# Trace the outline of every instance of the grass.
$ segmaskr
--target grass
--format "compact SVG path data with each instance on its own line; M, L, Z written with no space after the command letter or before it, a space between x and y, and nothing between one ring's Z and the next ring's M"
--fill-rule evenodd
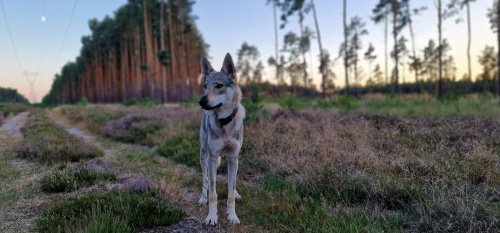
M15 167L11 160L12 156L7 153L3 151L0 151L0 184L4 185L2 189L0 189L0 198L3 202L0 202L0 208L16 202L18 200L19 200L23 193L19 190L11 186L16 180L18 180L21 175L21 170ZM5 184L10 184L6 186Z
M81 139L68 133L66 130L59 126L47 117L45 113L41 112L31 113L30 117L21 129L24 139L15 146L14 150L18 157L36 160L40 162L52 163L58 161L78 161L82 159L98 157L104 155L103 151L94 146L87 144Z
M27 111L30 109L30 106L24 104L14 103L0 103L0 112L4 114L0 114L1 115L3 115L3 117L7 117L11 115L16 115L19 113Z
M86 107L65 106L60 109L62 113L76 123L84 123L86 128L91 132L108 137L116 141L151 146L156 146L164 141L181 134L189 134L193 132L193 122L199 130L199 123L201 119L198 114L202 111L198 108L164 108L156 105L147 107L137 106L126 107L121 105L90 105Z
M198 135L194 135L188 136L180 135L173 138L162 143L157 147L156 152L161 155L174 161L180 163L190 166L194 167L198 165L199 169L200 153L200 143Z
M136 232L140 229L149 227L170 225L178 221L186 215L181 210L171 207L167 199L162 196L160 192L154 189L136 190L131 188L124 190L114 190L101 193L90 193L81 197L70 197L45 211L37 221L38 231L51 233L62 232Z
M240 158L238 191L243 195L243 201L237 201L237 211L243 224L268 231L291 232L397 232L405 231L422 232L475 232L498 231L500 227L500 194L497 189L500 185L500 121L500 106L495 100L479 96L472 96L456 100L437 101L430 98L404 96L400 97L373 97L360 100L344 97L327 100L310 100L285 97L277 102L287 110L276 110L267 115L260 115L250 122L245 122L244 141ZM156 137L163 138L155 152L175 162L199 168L199 140L196 134L200 124L197 118L184 119L182 114L161 115L168 121L165 128L157 131ZM122 161L136 171L147 172L168 183L171 190L185 188L200 192L201 178L176 176L170 171L164 170L159 162L151 155L144 156L137 152L124 153ZM226 184L217 184L219 197L227 195ZM123 110L100 106L110 115ZM186 108L179 111L200 116L199 112ZM144 115L153 114L157 109L142 109ZM263 99L257 103L265 105L274 100ZM224 163L218 171L225 172ZM174 177L167 181L160 177ZM220 227L226 227L223 220Z
M278 98L264 98L261 102L265 104L278 103L281 107L289 110L320 109L325 109L340 113L368 113L384 115L395 115L409 117L428 117L432 116L455 117L496 117L500 115L500 104L495 97L487 95L472 95L459 98L450 98L439 101L430 96L424 95L390 96L374 95L370 95L360 99L353 97L343 96L327 99L317 99L297 98L285 95Z
M277 177L268 175L261 180L261 189L244 188L243 192L251 201L243 201L239 211L246 215L243 221L248 220L252 223L262 225L265 229L277 232L402 232L404 222L402 216L394 213L380 213L371 215L361 211L344 211L329 204L326 198L322 196L313 197L309 195L308 190Z
M100 172L95 169L91 168L88 164L81 164L73 168L64 168L64 166L60 166L64 170L60 172L56 171L49 175L44 176L40 181L42 190L46 192L67 192L79 189L88 186L92 185L101 180L116 180L116 176L114 173L104 172Z

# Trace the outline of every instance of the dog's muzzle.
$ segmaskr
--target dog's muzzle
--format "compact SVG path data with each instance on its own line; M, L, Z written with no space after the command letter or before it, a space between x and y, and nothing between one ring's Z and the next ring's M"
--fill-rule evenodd
M203 96L199 101L200 106L204 109L207 110L212 110L216 108L218 108L222 106L222 103L217 104L219 105L213 106L209 106L208 104L209 100L208 100L207 96Z

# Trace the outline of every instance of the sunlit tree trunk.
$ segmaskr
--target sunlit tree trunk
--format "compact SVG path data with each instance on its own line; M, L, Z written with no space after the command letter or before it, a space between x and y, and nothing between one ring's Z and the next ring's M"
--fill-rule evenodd
M276 65L275 63L276 71L276 76L277 86L279 87L281 84L279 74L280 74L279 65L280 60L279 55L278 35L277 19L276 14L276 10L277 0L273 0L273 13L275 37L275 59ZM279 95L279 89L278 91L278 97Z
M438 0L438 43L439 69L438 88L437 98L440 99L442 98L442 34L442 15L441 0Z
M468 86L467 88L469 91L472 80L472 76L471 59L470 51L471 47L471 28L470 11L470 7L469 0L466 0L467 19L468 38L467 54L468 62L468 78L469 78L467 86Z
M174 43L174 32L173 34L174 29L172 25L172 17L173 11L172 4L172 0L168 0L169 7L168 18L168 25L169 37L170 51L171 57L170 61L171 79L172 79L171 86L171 91L173 99L174 100L178 100L177 78L176 69L177 66L176 61L176 55Z
M320 51L320 69L322 76L322 97L325 98L326 98L326 83L325 85L326 79L325 66L327 65L324 61L324 56L321 41L321 37L318 22L315 8L313 0L311 0L311 7L313 11L314 18L317 35L318 43Z
M497 53L497 91L498 100L500 101L500 4L498 1L496 5L497 7L496 11L497 21L497 42L498 46Z
M152 46L152 42L150 28L148 21L149 21L147 11L147 1L143 0L143 4L144 26L145 39L146 49L145 54L146 60L146 75L147 73L146 85L147 89L146 96L148 96L152 99L155 99L155 96L153 90L152 76L151 72L152 68L152 55L153 51Z
M397 14L398 10L397 0L393 0L392 8L393 10L393 30L394 44L394 48L395 68L395 93L398 94L399 94L399 88L398 84L399 78L398 61L399 57L398 52L397 30Z
M344 59L345 75L346 89L347 95L350 95L349 85L349 81L348 74L349 74L348 67L348 38L347 40L348 34L347 28L346 13L346 1L348 0L344 0L343 3L343 20L344 40Z

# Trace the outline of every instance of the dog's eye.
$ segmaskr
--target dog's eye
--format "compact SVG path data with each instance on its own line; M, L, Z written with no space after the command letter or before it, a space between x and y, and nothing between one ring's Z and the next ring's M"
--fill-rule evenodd
M203 88L207 89L205 88L207 87L206 84L203 84Z
M222 84L218 84L217 83L216 88L222 88L224 86Z

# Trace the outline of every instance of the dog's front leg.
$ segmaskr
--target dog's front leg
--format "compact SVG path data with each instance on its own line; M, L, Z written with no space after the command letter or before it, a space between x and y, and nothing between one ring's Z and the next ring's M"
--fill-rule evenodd
M235 209L235 200L237 192L236 191L236 179L238 167L238 156L239 152L237 149L237 151L230 153L227 158L228 160L228 192L227 211L227 215L228 221L234 224L238 224L241 222L240 221L236 214Z
M217 223L218 218L217 213L217 202L216 183L217 161L217 157L219 157L215 154L210 153L208 160L208 167L209 189L209 213L206 219L206 224L209 225L216 225Z
M200 162L202 170L203 185L202 190L202 194L200 198L198 203L201 205L207 204L208 200L208 190L209 184L208 171L208 165L209 155L207 151L207 149L202 147L200 155Z

